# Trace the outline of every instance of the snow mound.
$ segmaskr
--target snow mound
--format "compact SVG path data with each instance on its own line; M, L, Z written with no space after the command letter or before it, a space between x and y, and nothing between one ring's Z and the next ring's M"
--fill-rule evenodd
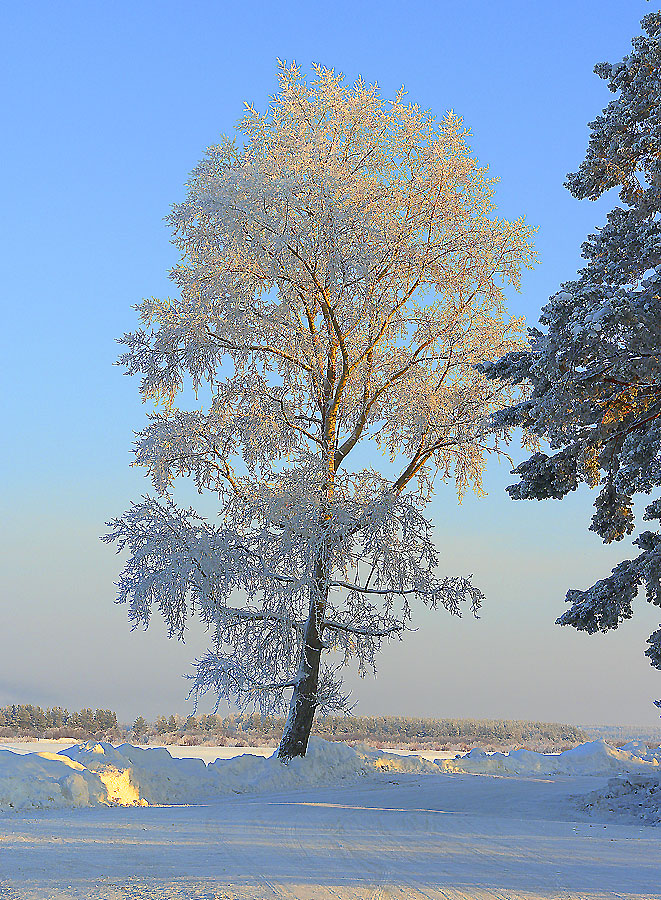
M126 743L116 747L107 742L89 742L75 745L56 754L18 754L7 750L0 752L0 808L42 808L66 806L180 804L206 802L230 793L270 792L315 785L324 786L377 773L379 766L344 744L325 741L312 737L305 758L296 758L285 766L274 756L267 758L247 754L227 760L219 759L207 766L201 758L174 759L165 748L139 748Z
M645 741L635 740L624 745L619 749L629 752L638 757L646 761L654 762L655 759L660 766L661 764L661 746L654 748L649 748Z
M293 759L288 765L283 765L275 755L265 758L248 753L229 759L219 759L207 765L199 758L176 759L164 748L145 749L126 744L115 747L105 742L81 744L61 752L105 780L117 779L117 772L123 773L120 789L128 782L132 790L125 794L119 789L110 799L118 803L177 804L203 802L221 794L274 791L313 785L325 785L366 774L367 767L357 753L344 744L329 742L312 737L306 756Z
M582 744L559 754L545 754L521 749L505 754L499 752L491 754L476 748L465 756L449 760L437 760L436 763L442 771L450 773L533 776L538 775L594 775L652 773L659 770L661 755L657 757L654 753L661 754L661 750L648 752L645 756L632 750L616 749L602 740Z
M359 745L355 748L357 753L361 758L365 765L377 771L381 771L411 774L438 774L438 768L436 764L416 755L404 755L373 749L365 745Z
M277 791L306 786L323 786L354 778L362 777L369 773L369 768L357 752L345 744L312 737L309 742L306 756L293 758L288 765L283 765L276 755L266 758L246 754L227 760L217 760L209 765L209 769L216 770L225 790L240 793L248 792Z
M37 808L85 807L106 801L107 793L104 783L98 776L78 763L51 753L18 754L8 750L0 749L0 808L28 809Z
M115 747L111 743L90 741L61 751L59 755L74 761L99 777L107 788L107 803L122 805L175 804L200 802L208 797L210 793L218 793L217 781L208 771L202 759L176 759L164 748L140 748L126 743Z
M619 818L630 819L647 824L661 824L661 774L657 775L629 775L610 778L606 788L591 792L578 800L578 807L589 812L604 812L615 813Z

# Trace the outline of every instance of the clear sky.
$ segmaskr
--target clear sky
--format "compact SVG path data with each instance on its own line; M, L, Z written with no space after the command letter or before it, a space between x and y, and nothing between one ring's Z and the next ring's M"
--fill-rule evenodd
M472 131L472 151L501 180L496 196L499 214L537 224L541 266L524 277L522 293L510 292L510 309L535 324L543 302L578 268L581 243L616 199L579 203L563 188L564 176L582 161L590 122L613 96L591 70L595 63L627 54L641 16L658 7L642 0L533 3L514 0L301 3L145 2L36 2L5 4L0 16L5 110L2 143L3 362L1 563L0 701L116 708L121 718L186 710L184 673L205 642L200 633L183 646L167 641L160 626L130 634L124 608L112 604L120 562L98 539L107 521L149 488L140 472L129 468L132 431L142 427L146 410L139 402L137 386L112 365L118 351L114 339L136 325L131 306L145 296L170 293L166 272L178 259L162 220L206 146L233 130L246 100L263 110L275 88L275 59L295 60L307 71L313 61L379 84L386 97L404 83L411 100L440 115L452 108ZM448 574L472 573L489 598L480 621L425 612L416 619L420 630L386 649L377 681L352 682L358 712L655 724L659 717L650 700L661 695L661 677L644 659L645 638L659 621L641 599L636 618L608 636L589 636L555 626L567 587L585 588L630 552L628 544L605 548L588 530L592 499L586 490L560 503L510 502L503 489L511 480L507 467L495 465L488 472L489 497L456 505L453 490L440 488L431 509Z

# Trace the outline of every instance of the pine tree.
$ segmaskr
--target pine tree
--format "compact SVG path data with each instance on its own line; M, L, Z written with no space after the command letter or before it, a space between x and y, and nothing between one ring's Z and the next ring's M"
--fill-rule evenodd
M169 730L168 725L168 721L166 717L161 715L156 718L155 729L158 734L164 734Z
M661 516L661 183L661 12L642 18L643 34L633 40L633 52L617 64L601 63L594 70L617 96L590 126L591 134L586 157L575 174L568 175L567 187L577 199L594 199L617 187L622 204L608 213L606 224L588 237L581 250L587 263L574 281L566 282L543 309L540 320L546 331L531 330L531 350L512 353L482 370L493 377L531 385L529 399L496 415L497 424L506 429L520 424L551 445L552 455L538 451L515 470L521 481L507 489L514 499L562 498L583 483L600 488L590 528L606 542L619 541L634 531L634 497L652 495L641 518L657 524ZM633 615L632 605L642 585L648 602L661 607L661 536L658 525L639 534L633 542L641 551L634 559L621 562L610 575L584 591L569 589L566 601L572 605L557 622L591 633L612 629ZM650 635L646 654L654 667L661 668L661 629Z
M125 370L142 375L142 397L164 403L138 438L135 462L146 467L161 498L147 497L110 524L108 539L129 552L117 599L129 603L131 622L147 626L154 606L165 616L171 635L182 636L194 612L213 630L213 647L197 664L194 686L266 714L284 712L290 689L289 716L279 751L284 762L305 752L315 710L346 707L337 670L353 657L362 671L371 669L382 641L405 631L414 598L457 614L463 601L476 610L483 595L466 577L440 577L430 523L422 514L436 474L455 479L459 492L480 487L485 454L497 447L483 425L490 412L507 402L509 389L478 374L474 365L517 346L520 322L504 318L502 283L518 283L521 267L533 264L529 226L493 217L493 183L470 155L462 122L451 112L439 122L399 96L387 102L361 80L351 89L331 71L319 67L309 87L296 67L280 66L280 90L265 116L249 107L241 126L245 146L226 140L210 148L190 178L187 197L169 216L183 259L172 273L180 298L144 301L139 308L144 327L123 337ZM169 492L177 475L192 476L199 491L210 490L219 495L220 525L176 505ZM360 442L391 456L393 474L347 468L350 454ZM187 378L211 400L207 412L174 407ZM322 667L321 656L335 652L336 666Z
M138 716L134 722L132 726L132 732L135 738L139 740L141 737L146 732L148 725L147 721L142 716Z

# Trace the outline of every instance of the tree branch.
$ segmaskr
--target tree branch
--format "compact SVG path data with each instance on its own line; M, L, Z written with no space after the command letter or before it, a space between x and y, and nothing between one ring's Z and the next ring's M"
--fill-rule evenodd
M384 637L394 633L398 633L405 630L406 626L403 624L394 625L383 629L354 626L347 625L330 620L325 620L320 624L325 628L329 628L333 630L370 637Z

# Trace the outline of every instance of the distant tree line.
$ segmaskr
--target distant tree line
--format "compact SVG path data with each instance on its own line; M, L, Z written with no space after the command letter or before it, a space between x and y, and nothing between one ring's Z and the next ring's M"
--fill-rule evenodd
M0 735L5 737L17 735L41 737L69 736L76 737L85 736L106 737L111 739L120 733L116 713L111 710L85 708L73 713L62 707L43 708L30 704L13 704L0 708Z
M528 721L453 719L436 719L388 716L350 717L345 718L335 717L320 721L320 728L336 740L357 740L366 739L371 735L378 735L387 740L396 739L409 743L417 741L454 742L511 741L524 742L538 740L569 742L579 742L585 738L581 729L569 725Z
M144 743L230 745L240 746L277 745L284 723L283 718L242 715L159 715L153 723L139 715L131 725L118 724L116 712L109 710L87 708L73 713L60 706L46 709L29 704L13 704L0 709L0 737L8 738L16 736L49 738L70 737L80 740L101 739ZM328 716L315 722L313 733L325 740L372 744L376 746L442 750L447 747L478 746L495 749L513 746L526 746L532 749L557 749L574 745L589 739L586 731L571 725L530 721L416 718L401 716Z
M571 725L530 721L417 718L400 716L328 716L315 722L313 733L327 740L398 747L441 749L445 746L478 745L488 747L523 745L533 748L555 748L571 746L588 740L584 730ZM285 721L281 718L231 715L224 717L218 715L180 716L159 716L151 726L141 716L135 723L139 728L139 737L143 742L224 744L233 745L276 745Z
M602 725L600 726L585 726L585 731L590 740L604 740L615 745L621 745L630 741L635 740L646 742L651 746L661 746L661 726L649 725L645 726L629 725Z

